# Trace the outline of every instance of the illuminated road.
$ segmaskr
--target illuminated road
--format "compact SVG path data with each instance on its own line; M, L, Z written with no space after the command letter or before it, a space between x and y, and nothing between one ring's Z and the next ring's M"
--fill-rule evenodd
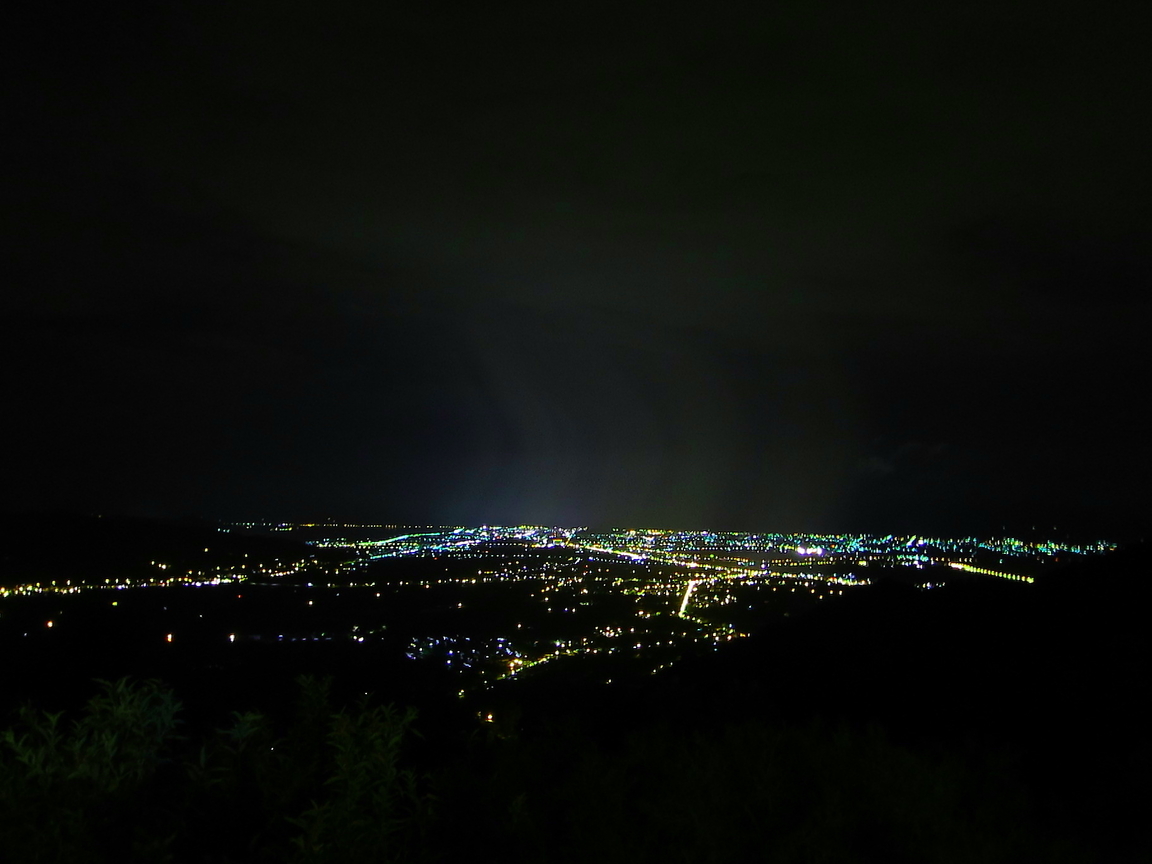
M1028 583L1035 583L1033 577L1007 573L978 567L963 563L951 562L947 565L952 568L967 572L977 573L983 575L987 575L1014 581L1020 581Z

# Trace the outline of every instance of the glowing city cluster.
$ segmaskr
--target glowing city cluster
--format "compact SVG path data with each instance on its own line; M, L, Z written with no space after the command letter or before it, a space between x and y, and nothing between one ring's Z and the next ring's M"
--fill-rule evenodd
M291 539L298 556L213 559L209 547L200 562L157 560L123 578L9 581L0 591L0 623L12 603L44 597L115 592L118 610L139 602L133 589L166 589L165 599L154 611L156 639L177 645L192 638L230 644L281 642L342 642L393 650L412 663L436 666L456 677L461 693L524 674L561 658L625 658L655 673L675 663L687 651L708 650L884 577L921 589L937 589L957 579L989 578L1029 584L1043 568L1114 550L1112 543L1069 544L1052 541L853 534L760 533L528 526L433 527L333 524L241 523L219 527L219 532L261 532ZM38 624L19 626L57 633L78 615L61 605L42 607Z

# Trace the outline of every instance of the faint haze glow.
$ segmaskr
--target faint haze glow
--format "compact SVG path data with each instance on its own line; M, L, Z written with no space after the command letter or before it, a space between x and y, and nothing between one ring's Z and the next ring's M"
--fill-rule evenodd
M321 8L256 1L235 9L157 7L133 16L32 11L12 28L11 164L20 166L6 192L4 389L12 460L4 485L5 510L66 509L155 515L451 523L707 525L752 530L987 532L1045 527L1141 536L1150 474L1139 393L1149 390L1146 335L1152 267L1148 126L1137 107L1152 101L1144 41L1120 13L978 0L955 7L871 8L800 2L658 14L598 2L527 9L342 3Z

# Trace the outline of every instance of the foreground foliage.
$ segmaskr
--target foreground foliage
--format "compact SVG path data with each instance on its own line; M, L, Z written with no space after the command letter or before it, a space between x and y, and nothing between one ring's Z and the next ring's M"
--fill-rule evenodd
M79 862L146 861L408 861L416 854L405 845L427 815L428 796L420 789L415 773L399 766L401 748L416 712L366 704L333 711L325 683L303 677L297 714L284 735L274 736L270 719L259 713L234 713L229 724L196 743L177 734L179 703L159 682L101 682L102 691L73 723L64 723L61 715L22 709L16 725L0 734L0 860Z
M982 756L919 752L891 743L881 732L815 725L788 727L748 721L703 732L658 725L630 735L594 734L572 722L522 739L510 734L464 734L426 750L416 766L415 711L363 702L336 710L325 682L303 678L295 714L280 725L261 713L234 713L226 725L199 736L181 734L180 703L159 682L102 682L100 692L73 720L25 707L0 737L0 860L28 862L398 862L476 860L519 862L807 862L1093 860L1083 850L1055 841L1036 827L1029 798L1008 764Z

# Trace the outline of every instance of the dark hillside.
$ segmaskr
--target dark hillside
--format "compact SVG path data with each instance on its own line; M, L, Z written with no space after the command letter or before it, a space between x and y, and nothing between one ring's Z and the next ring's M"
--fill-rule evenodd
M664 723L689 734L719 735L733 723L778 724L846 723L860 734L878 728L895 743L922 753L945 753L959 759L1002 758L1022 779L1046 831L1068 832L1113 857L1140 846L1145 777L1152 771L1152 751L1144 718L1149 699L1148 566L1142 547L1042 573L1034 585L993 580L962 580L934 590L919 590L892 580L857 589L804 615L786 619L753 636L686 660L649 681L622 679L621 686L580 688L558 678L526 687L518 700L507 695L505 705L524 716L518 726L532 729L532 709L549 718L575 717L611 740L621 728L637 730Z
M481 853L511 862L712 860L837 861L1147 861L1148 843L1141 830L1152 751L1143 719L1148 692L1148 569L1142 548L1042 572L1034 585L965 575L937 589L918 589L906 579L884 579L764 624L753 636L714 647L685 648L681 661L653 675L627 653L562 657L460 700L447 667L406 660L403 647L413 630L397 625L368 638L277 640L273 634L333 631L388 599L371 588L338 587L312 607L305 584L277 583L19 595L5 599L0 641L7 657L0 702L14 735L0 739L9 827L20 826L19 858L52 848L56 822L72 825L56 845L71 855L93 843L91 861L129 860L122 832L137 831L136 807L170 833L140 836L181 862L386 860L455 861ZM144 687L154 708L180 700L173 737L153 741L150 759L112 803L93 809L121 764L87 753L81 706L105 691L93 678L163 681ZM195 529L162 528L140 541L134 556L154 542L168 554L204 540ZM298 678L329 679L328 702L301 720ZM362 836L343 833L395 805L413 820ZM131 712L109 717L106 703L90 722L139 744ZM28 696L41 708L66 711L57 744L42 719L13 710ZM39 776L35 801L23 793L38 734L53 771ZM116 542L75 531L70 549L118 556ZM380 775L369 777L340 752L390 759ZM300 552L275 540L239 537L235 549ZM86 786L71 779L75 760L105 772ZM389 704L417 709L411 726L375 709ZM197 831L206 820L221 826L218 842ZM288 849L296 840L312 844L293 858ZM230 640L224 625L250 637ZM43 835L24 829L42 819Z

